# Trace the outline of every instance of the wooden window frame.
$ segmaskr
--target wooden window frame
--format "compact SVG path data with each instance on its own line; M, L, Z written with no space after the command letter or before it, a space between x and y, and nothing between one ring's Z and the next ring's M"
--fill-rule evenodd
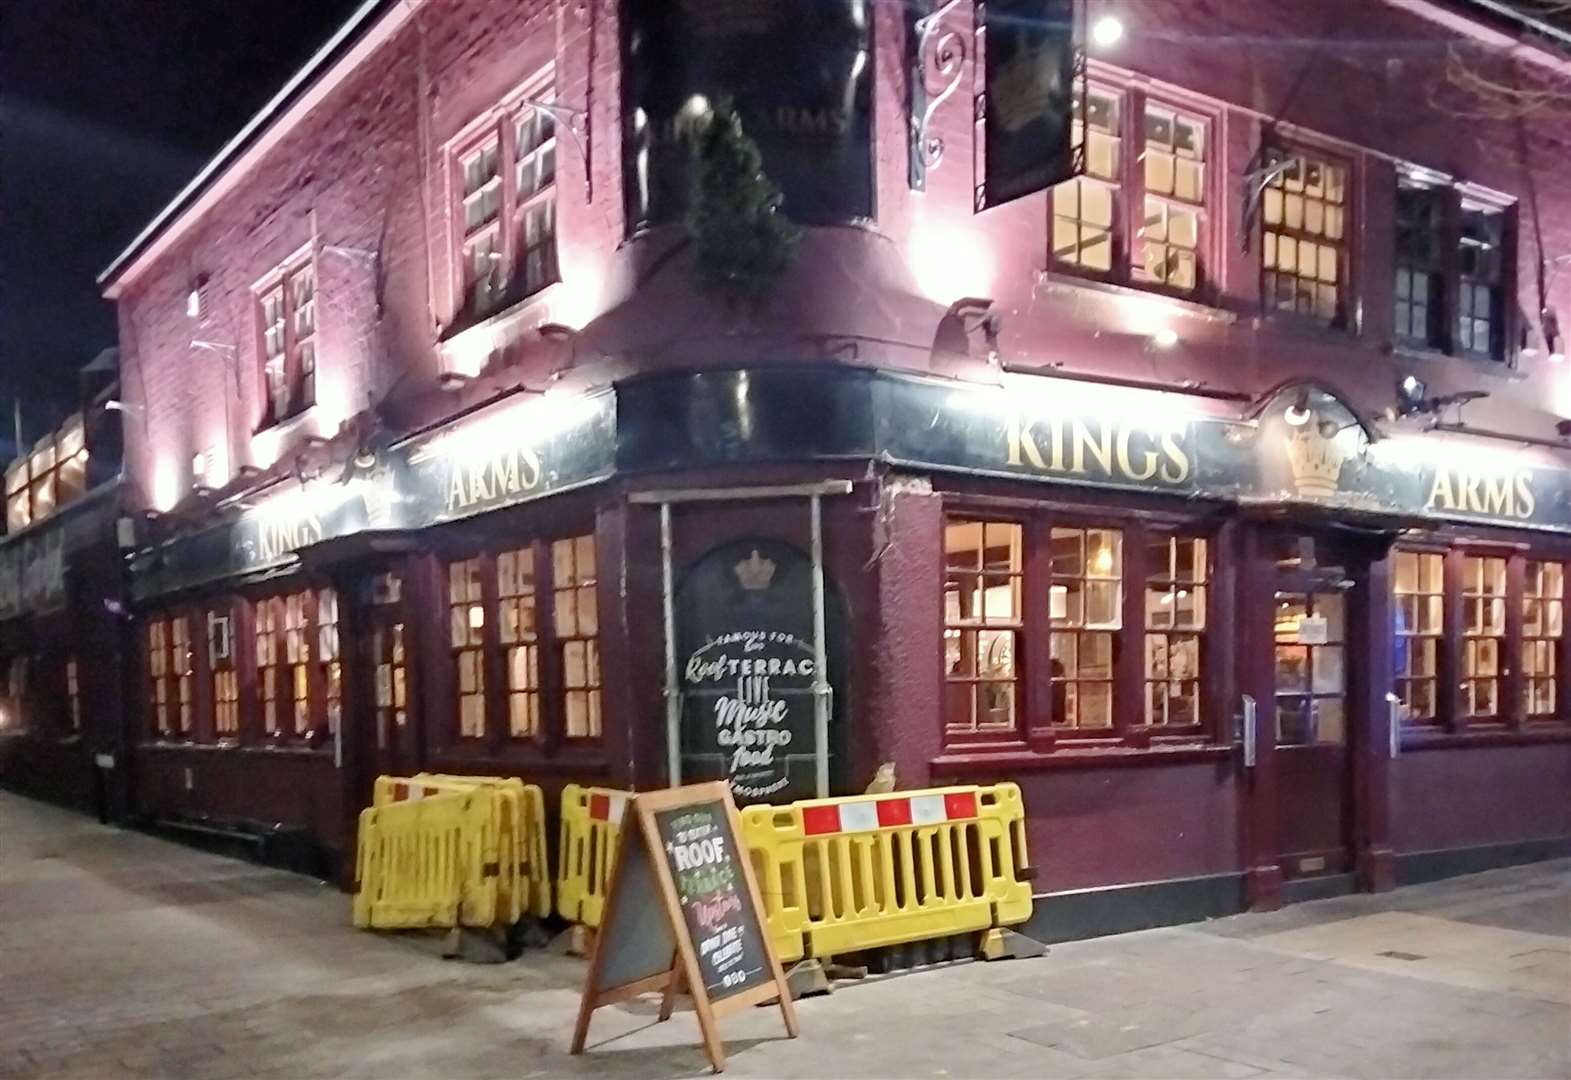
M555 102L555 72L548 64L462 129L444 148L449 190L448 224L454 318L466 321L484 319L539 294L561 279L557 211L558 169L561 158L555 114L534 104ZM493 145L496 150L496 173L490 182L498 185L496 212L471 229L467 222L466 165ZM493 243L496 280L483 304L474 292L476 280L471 277L471 247L484 241ZM518 144L518 122L530 112L549 119L550 134L520 156ZM552 162L550 179L525 196L519 189L519 166L526 160L538 162L548 159ZM527 221L544 206L551 220L551 240L546 244L527 246L524 235ZM540 281L530 288L523 284L526 259L535 248L549 249Z
M252 687L249 706L254 709L254 738L270 744L325 751L332 744L332 731L328 718L326 678L319 652L318 603L321 593L331 587L316 581L295 581L281 589L258 594L251 600L249 675ZM275 727L269 731L267 675L274 668ZM291 627L290 602L298 602L299 624ZM268 650L262 649L263 632L273 635ZM242 732L246 731L246 705L242 703ZM291 658L291 634L296 635L295 655Z
M1356 156L1314 143L1295 141L1267 141L1261 160L1264 168L1273 169L1282 159L1297 159L1339 169L1343 175L1343 198L1340 204L1342 216L1341 235L1335 239L1337 292L1335 309L1329 318L1279 306L1274 295L1267 287L1267 275L1282 272L1267 264L1267 248L1274 250L1278 237L1288 236L1296 242L1302 241L1322 246L1334 246L1328 234L1311 232L1301 226L1296 229L1286 224L1286 214L1280 227L1274 227L1267 221L1267 204L1272 190L1282 190L1284 202L1288 193L1285 171L1270 174L1260 188L1259 221L1260 244L1259 277L1261 311L1270 315L1339 332L1353 333L1357 328L1353 313L1356 303L1354 245L1361 208L1356 197L1358 174ZM1298 260L1295 252L1294 281L1308 280L1297 273Z
M1522 560L1522 589L1515 605L1520 613L1521 626L1518 662L1512 668L1520 672L1521 690L1517 697L1521 723L1530 724L1562 721L1568 716L1564 700L1564 670L1562 654L1565 648L1565 581L1568 565L1564 560L1528 554ZM1543 591L1532 572L1534 567L1557 567L1560 588ZM1550 668L1547 673L1529 672L1527 661L1530 647L1541 642ZM1546 682L1551 705L1548 710L1533 710L1528 707L1535 694L1533 681ZM1530 634L1527 618L1527 606L1530 601L1539 603L1538 632ZM1555 620L1548 619L1551 610L1559 613Z
M1514 708L1506 696L1510 687L1506 673L1517 667L1508 624L1512 615L1520 612L1520 590L1512 588L1512 559L1502 552L1485 549L1466 548L1459 552L1457 588L1459 619L1456 627L1460 662L1457 671L1457 718L1470 726L1485 726L1506 723ZM1473 632L1468 614L1469 601L1492 606L1498 602L1500 612L1499 633ZM1472 586L1469 564L1472 560L1480 560L1480 574L1491 563L1499 563L1501 591L1498 595L1488 591L1487 583L1477 591ZM1479 674L1467 668L1470 646L1481 650L1484 642L1494 642L1495 658L1493 674ZM1478 712L1466 706L1468 688L1487 682L1494 683L1494 708L1487 712Z
M221 743L237 743L241 740L243 728L242 682L239 662L241 639L232 603L209 606L204 621L212 711L212 729L214 738ZM215 648L215 631L222 625L227 625L227 649L225 655Z
M605 700L603 670L596 664L597 686L568 687L565 651L573 642L590 640L584 634L559 634L557 607L559 591L556 584L553 545L589 536L596 547L596 576L592 584L570 586L575 591L584 587L594 590L596 614L595 654L604 642L599 570L599 535L592 524L580 529L553 530L504 548L466 548L446 553L441 558L443 648L448 660L448 700L456 705L460 691L459 651L476 651L483 676L482 696L484 727L480 736L461 735L458 710L449 705L453 721L439 736L453 746L469 746L491 754L503 754L510 748L531 747L548 756L564 746L601 746L605 732ZM503 596L498 563L502 554L529 550L534 568L535 639L538 706L538 724L532 732L514 735L510 722L509 650L524 643L503 640L504 603L518 599L518 595ZM457 650L452 642L451 566L471 560L477 561L484 615L478 642ZM567 719L568 692L600 692L600 732L583 736L569 735Z
M949 512L943 518L944 544L941 596L946 609L942 616L943 660L943 713L941 720L946 741L952 745L976 742L985 743L1020 732L1026 708L1023 672L1025 615L1029 601L1025 572L1028 555L1027 522L1021 517L984 511L979 513ZM1013 675L1007 679L986 679L977 672L978 647L971 652L971 673L954 676L948 669L948 643L952 632L963 641L959 651L962 658L967 654L963 642L966 634L981 635L988 632L1007 633L1013 637L1012 660ZM978 695L988 683L1007 683L1011 688L1011 722L1009 728L984 730L979 727ZM981 530L980 564L974 568L950 568L947 547L947 536L950 525L977 525ZM986 568L987 535L991 527L1019 531L1019 568L990 574ZM984 592L983 610L968 615L962 610L951 620L946 607L951 574L968 575ZM985 589L988 578L1007 578L1015 587L1013 613L995 620L986 612ZM952 693L965 693L971 723L964 729L952 725L948 705Z
M1414 642L1434 641L1435 665L1433 675L1414 677L1402 671L1392 671L1392 688L1401 703L1407 703L1412 684L1427 682L1430 686L1432 713L1426 717L1402 716L1403 728L1415 730L1435 729L1445 723L1449 661L1448 656L1448 617L1446 552L1431 549L1404 546L1394 549L1391 554L1392 563L1391 584L1393 611L1393 663L1396 655L1396 640L1405 638L1410 643L1405 647L1411 651ZM1402 554L1414 555L1419 561L1415 566L1415 584L1421 587L1424 573L1423 558L1438 558L1441 581L1439 592L1420 589L1399 593L1395 559ZM1403 599L1413 598L1416 612L1419 604L1427 605L1438 598L1441 613L1438 629L1430 633L1402 627L1397 623Z
M1092 269L1057 256L1053 224L1056 214L1056 186L1047 190L1048 239L1047 263L1051 271L1129 287L1206 305L1215 301L1220 276L1215 241L1219 186L1217 148L1221 116L1215 104L1201 101L1174 87L1154 87L1124 72L1093 64L1085 83L1090 89L1113 98L1119 110L1117 132L1119 160L1115 179L1081 174L1063 183L1093 182L1112 188L1111 260L1109 270ZM1146 181L1146 118L1152 109L1198 124L1203 134L1201 197L1196 203L1149 190ZM1168 207L1194 212L1197 218L1195 285L1191 288L1174 287L1145 272L1143 234L1148 196ZM1081 99L1077 76L1076 103Z
M966 733L950 731L946 706L939 717L939 736L945 753L1020 751L1048 755L1060 750L1132 750L1181 746L1204 747L1217 746L1227 731L1226 692L1216 657L1226 649L1203 640L1198 676L1200 703L1198 723L1176 728L1146 724L1145 611L1149 540L1156 536L1177 536L1205 540L1207 561L1204 626L1214 628L1224 589L1219 586L1220 547L1215 525L1175 516L1100 511L1089 507L1030 506L963 495L946 495L941 529L953 520L999 520L1022 525L1022 612L1016 658L1016 725L1010 732ZM1114 632L1111 728L1075 730L1055 723L1051 681L1051 636L1052 532L1054 528L1114 530L1122 534L1120 625ZM948 678L941 600L937 652L940 701L945 701ZM947 558L940 557L938 586L941 594L948 576Z
M263 409L258 431L287 422L315 405L319 364L320 308L318 301L320 281L314 244L307 243L252 286L258 353L258 375ZM303 275L311 281L309 333L301 334L299 325L300 303L294 286ZM275 294L279 300L279 330L282 352L272 353L269 342L273 324L268 317L268 303ZM281 408L274 386L274 357L282 357L278 376L286 396Z
M67 715L67 735L72 736L81 734L83 712L79 660L76 654L68 655L65 661L65 677L68 708Z

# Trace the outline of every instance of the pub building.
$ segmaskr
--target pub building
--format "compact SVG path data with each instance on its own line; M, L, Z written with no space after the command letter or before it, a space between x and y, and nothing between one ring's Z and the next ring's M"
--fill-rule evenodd
M119 312L128 399L148 421L127 427L127 481L152 523L130 559L133 808L146 819L273 823L305 833L343 878L374 777L420 770L518 775L554 794L567 782L642 789L723 776L746 803L859 793L888 764L900 789L1014 780L1024 792L1041 936L1068 937L1418 880L1571 851L1571 720L1563 594L1571 547L1571 388L1556 313L1571 310L1571 275L1545 271L1571 246L1552 120L1514 126L1469 114L1473 141L1430 98L1448 45L1524 32L1499 13L1466 3L1334 1L1371 36L1435 43L1388 66L1376 50L1315 54L1307 83L1266 48L1240 53L1226 41L1319 36L1327 16L1288 2L1185 6L1029 0L968 4L379 3L371 0L102 275ZM701 230L724 211L692 178L694 136L731 107L797 233L729 294ZM1518 63L1567 65L1566 41L1525 42ZM1077 48L1088 19L1121 19L1118 44Z
M0 538L0 785L109 819L125 817L128 807L123 711L125 608L121 543L134 544L136 521L126 515L120 471L121 421L115 350L110 348L80 371L78 406L53 429L22 448L5 470L5 535Z

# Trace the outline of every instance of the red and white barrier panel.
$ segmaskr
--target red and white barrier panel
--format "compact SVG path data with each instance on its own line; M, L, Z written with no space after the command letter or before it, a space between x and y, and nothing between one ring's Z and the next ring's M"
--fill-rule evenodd
M391 785L391 798L393 802L418 800L430 796L435 796L441 793L441 789L418 784L413 784L402 782L396 782Z
M922 826L974 820L978 817L978 800L974 790L884 798L877 800L802 806L802 818L805 835L812 836L858 833L905 826Z
M591 820L621 825L627 801L627 794L623 792L605 791L591 791L589 798L589 813Z

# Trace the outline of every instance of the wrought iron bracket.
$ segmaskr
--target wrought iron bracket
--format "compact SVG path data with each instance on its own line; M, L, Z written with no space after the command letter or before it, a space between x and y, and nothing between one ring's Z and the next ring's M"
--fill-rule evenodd
M967 53L967 47L962 32L953 26L945 26L945 21L959 6L960 0L947 0L937 8L912 23L915 45L912 61L910 124L910 186L916 190L924 190L928 171L936 169L945 156L944 138L933 131L932 122L937 109L956 92L961 82Z
M578 130L584 126L588 116L587 110L572 107L557 101L525 97L518 100L519 104L527 105L550 115L556 123L556 130L565 131L579 154L583 168L585 203L591 202L593 193L589 146L584 133Z

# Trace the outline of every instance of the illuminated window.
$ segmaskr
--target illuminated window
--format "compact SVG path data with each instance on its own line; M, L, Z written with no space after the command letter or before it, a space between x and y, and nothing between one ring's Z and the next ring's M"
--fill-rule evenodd
M284 659L288 669L287 673L291 730L294 735L303 736L309 733L311 725L311 712L309 690L309 668L311 661L311 648L307 617L308 593L296 593L284 598L283 610L284 620Z
M1137 269L1145 278L1185 292L1195 289L1199 281L1200 245L1205 197L1205 123L1199 119L1150 104L1145 111L1144 183L1145 187L1144 219L1141 227Z
M379 617L372 628L371 643L375 666L376 739L379 751L392 747L396 731L407 724L408 712L404 623Z
M1563 632L1564 568L1562 563L1528 560L1525 565L1522 611L1522 690L1523 712L1527 717L1547 717L1556 715L1558 704L1558 672L1557 653Z
M1053 188L1053 255L1059 262L1095 271L1109 271L1113 268L1115 209L1121 167L1120 100L1116 92L1093 88L1075 96L1072 138L1084 155L1084 173Z
M146 649L152 713L156 734L169 735L174 733L173 714L173 687L170 668L169 635L169 622L163 618L148 623Z
M82 705L78 663L77 659L73 657L66 661L66 676L69 710L70 732L80 732L82 725Z
M1397 551L1394 556L1394 614L1395 692L1399 700L1403 719L1413 723L1433 723L1437 717L1438 658L1443 631L1444 586L1443 557L1436 553Z
M1264 306L1338 325L1345 321L1345 297L1342 284L1346 267L1346 169L1307 154L1268 153L1264 166L1271 171L1262 194L1262 294Z
M951 518L945 525L944 633L946 662L946 722L949 733L972 734L1015 730L1018 705L1017 660L1022 623L1023 587L1023 526L1007 521Z
M1147 541L1145 668L1146 691L1145 714L1147 724L1166 728L1194 726L1201 722L1201 680L1206 609L1207 545L1205 539L1155 533Z
M1500 716L1500 678L1502 674L1501 657L1505 635L1506 560L1502 557L1469 556L1463 557L1462 601L1463 652L1460 708L1463 716L1492 718Z
M598 647L597 577L595 544L592 534L554 541L551 546L553 579L553 627L562 662L563 682L564 729L567 738L597 738L602 730L601 697L601 671Z
M234 656L232 617L225 613L208 613L208 645L214 705L214 730L219 739L233 739L239 735L239 685Z
M1077 730L1107 729L1113 725L1113 684L1116 641L1121 624L1122 534L1112 529L1053 528L1051 533L1052 581L1049 597L1052 629L1050 681L1053 689L1053 724Z
M1464 202L1462 207L1459 261L1460 269L1457 334L1458 349L1463 353L1493 359L1504 357L1503 326L1503 290L1505 215L1500 209Z
M500 553L497 558L498 593L500 610L499 635L504 654L508 688L508 714L509 734L514 737L530 737L538 734L541 726L536 584L533 548L526 547L515 551Z
M323 688L325 718L328 732L337 735L342 715L342 666L337 593L331 589L321 589L316 596L317 655L320 672L320 682Z
M459 734L466 738L482 738L486 733L484 665L484 636L485 614L482 586L482 562L478 557L449 564L450 643L457 675Z
M279 670L283 663L281 643L282 621L281 602L274 597L258 602L255 609L255 659L264 733L274 737L283 733L280 699L281 693Z
M267 397L266 423L275 423L295 415L316 402L316 354L315 269L309 255L279 269L258 293L259 316L262 333L263 374Z
M174 714L177 734L187 735L191 734L194 715L194 656L191 639L189 619L185 616L178 616L170 620L169 643L170 654L169 669L175 683L177 708Z
M555 191L556 161L556 129L552 114L534 103L549 103L554 95L548 84L527 94L528 100L504 106L497 120L458 150L454 157L458 197L456 212L466 310L481 316L515 299L523 298L558 280Z

